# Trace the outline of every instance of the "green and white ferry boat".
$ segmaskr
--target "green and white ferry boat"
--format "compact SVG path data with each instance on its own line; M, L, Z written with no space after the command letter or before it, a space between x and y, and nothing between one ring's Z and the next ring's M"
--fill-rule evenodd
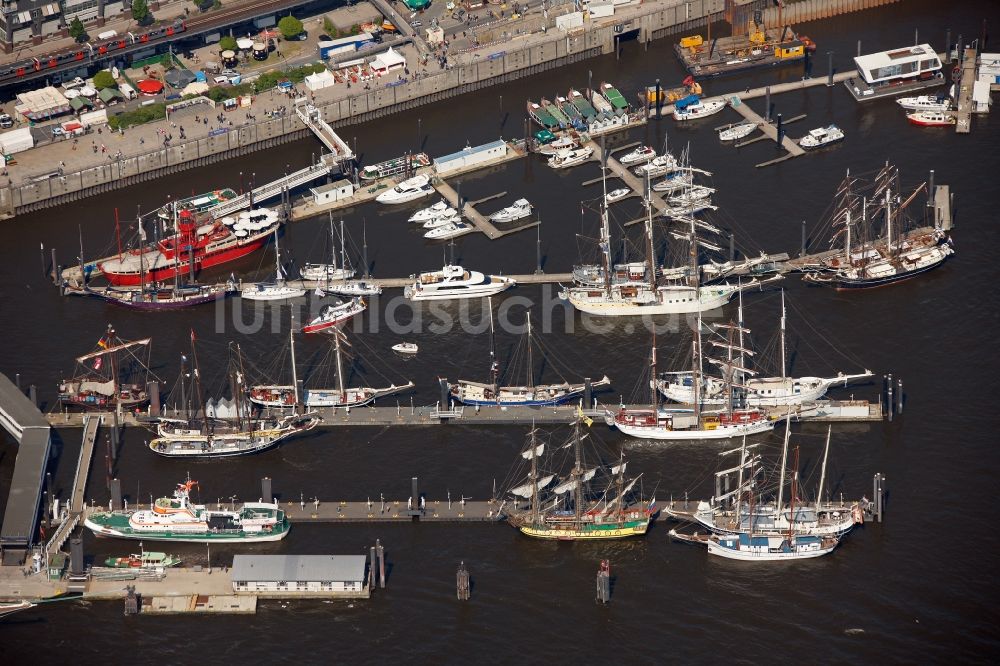
M95 536L160 541L223 543L277 541L285 538L290 528L286 515L277 503L247 502L238 507L213 509L190 502L190 489L198 483L189 479L184 483L178 484L173 496L157 499L151 508L129 512L99 512L90 514L85 521L85 526L93 531Z

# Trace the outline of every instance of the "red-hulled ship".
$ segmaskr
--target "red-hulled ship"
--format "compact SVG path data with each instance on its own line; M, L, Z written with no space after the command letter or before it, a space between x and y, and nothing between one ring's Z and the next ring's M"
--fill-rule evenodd
M178 214L175 234L164 239L120 254L99 263L99 268L112 285L137 285L153 282L166 282L178 275L182 277L191 273L239 259L263 247L280 222L278 212L262 208L252 211L245 211L234 217L226 217L221 220L200 219L189 209L181 210Z

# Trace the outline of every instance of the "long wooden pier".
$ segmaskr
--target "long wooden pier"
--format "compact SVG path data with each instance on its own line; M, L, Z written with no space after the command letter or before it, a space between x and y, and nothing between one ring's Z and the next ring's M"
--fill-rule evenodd
M971 132L973 101L973 93L977 69L977 50L972 48L966 48L963 56L956 111L956 134L967 134Z
M85 509L85 491L98 431L104 417L103 415L85 414L82 419L83 439L73 485L69 510L71 514L79 515Z

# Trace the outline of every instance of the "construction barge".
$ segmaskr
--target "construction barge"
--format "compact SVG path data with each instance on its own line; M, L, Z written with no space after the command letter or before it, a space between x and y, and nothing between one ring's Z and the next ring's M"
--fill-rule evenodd
M782 29L770 29L764 25L764 9L767 3L760 0L739 6L728 3L723 17L732 27L731 36L712 38L710 20L707 38L703 39L700 34L684 37L674 46L676 54L690 74L697 77L712 77L739 73L749 69L793 63L806 59L810 53L816 50L816 44L806 36L797 34L788 26L783 25L779 5L778 24Z

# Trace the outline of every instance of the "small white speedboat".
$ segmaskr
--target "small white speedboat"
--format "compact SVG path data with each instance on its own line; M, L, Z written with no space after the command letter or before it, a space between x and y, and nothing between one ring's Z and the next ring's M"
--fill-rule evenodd
M723 100L708 100L691 104L681 109L675 107L673 114L673 118L677 121L688 121L695 120L709 116L722 111L727 106L727 102Z
M391 349L396 352L400 353L409 354L416 354L418 351L418 345L414 343L410 342L403 342L392 346Z
M628 188L618 188L607 193L605 199L608 204L624 199L632 193L632 190Z
M636 165L650 161L656 157L656 151L652 148L648 146L640 146L619 158L619 162L625 166Z
M719 131L719 139L724 142L737 140L745 137L754 132L757 128L757 124L748 122L732 125Z

